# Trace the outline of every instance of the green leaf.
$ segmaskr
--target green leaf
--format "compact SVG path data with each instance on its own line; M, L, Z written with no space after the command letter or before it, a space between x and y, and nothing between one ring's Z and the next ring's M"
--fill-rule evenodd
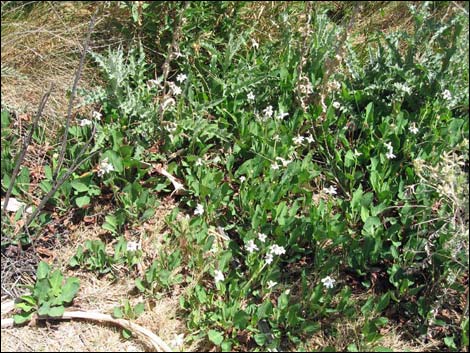
M131 331L127 329L123 329L122 331L122 335L124 339L128 339L132 337L132 333Z
M224 352L228 352L232 351L232 343L229 341L225 340L221 345L221 350Z
M45 278L49 275L50 269L49 265L45 262L41 261L38 266L36 277L37 280L40 280Z
M357 345L353 343L347 346L347 351L350 352L359 352L359 350L357 346L355 346Z
M376 311L380 313L381 312L389 305L391 296L390 292L385 293L387 294L382 295L376 307Z
M89 188L87 185L77 180L72 180L70 183L73 189L77 190L79 192L87 192Z
M63 274L59 271L61 270L55 270L51 275L49 279L49 280L51 287L52 295L55 296L59 296L61 292L62 288Z
M371 102L367 105L366 110L366 117L365 121L370 125L368 126L372 126L374 117L374 107L373 102Z
M44 302L46 303L42 304L38 310L38 315L43 316L45 316L49 314L50 307L50 303L48 302Z
M16 302L15 307L25 312L30 312L36 306L23 302L19 303L17 303Z
M135 281L135 283L136 287L140 290L138 291L144 292L146 288L145 287L143 284L142 280L138 278Z
M33 291L33 295L38 299L38 304L42 304L42 302L46 301L49 297L50 284L48 279L46 278L42 278L44 279L37 280Z
M288 304L288 296L285 292L281 294L278 299L278 308L279 310L283 310L283 309L287 308Z
M444 342L446 346L452 349L457 350L456 344L455 344L454 340L454 336L449 336L444 338Z
M78 291L80 286L80 282L78 278L74 277L71 277L67 279L65 284L62 289L61 299L64 303L68 303L72 301L76 295Z
M370 297L366 302L361 308L361 313L362 311L363 315L366 315L372 311L373 307L374 297Z
M37 299L30 295L23 295L25 296L21 296L21 300L22 300L27 303L33 306L35 306L37 304L36 300Z
M271 315L273 308L273 306L271 302L269 301L265 301L267 302L263 302L259 307L257 311L257 315L259 319L262 319L267 317Z
M265 344L266 340L266 335L262 333L258 333L260 334L255 334L254 337L255 342L260 346L263 346Z
M21 313L13 316L14 322L17 326L18 325L22 324L30 320L33 314L34 313Z
M209 330L208 333L208 337L211 342L218 346L222 343L223 339L223 336L221 332L214 330Z
M89 196L87 195L76 198L75 201L76 205L81 208L89 204L90 202L91 201Z
M144 303L140 303L138 304L134 307L134 311L135 317L137 317L141 315L145 310L145 305Z
M48 315L52 317L59 317L63 316L64 312L65 311L64 306L56 306L49 309Z
M123 316L123 315L122 311L120 307L115 307L113 311L113 315L111 315L115 318L122 318Z
M240 310L235 314L234 319L234 324L236 328L243 329L247 327L248 321L250 317L245 311L241 310Z

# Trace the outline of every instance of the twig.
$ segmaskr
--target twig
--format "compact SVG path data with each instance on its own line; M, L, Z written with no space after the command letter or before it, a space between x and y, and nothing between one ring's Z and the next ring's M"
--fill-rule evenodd
M28 227L36 216L37 216L47 202L54 194L58 189L78 167L86 161L92 158L98 151L94 152L85 158L79 161L79 160L86 150L90 144L94 136L96 129L95 125L90 138L81 150L78 155L71 167L70 167L62 177L62 178L58 180L48 193L44 196L41 202L28 219L25 223L23 227Z
M176 178L169 173L162 167L158 165L154 167L154 170L158 173L168 178L173 185L175 190L171 194L175 193L177 195L181 195L185 190L184 185L178 181L177 180Z
M189 5L189 1L186 1L179 15L178 21L173 34L172 42L168 50L167 56L163 65L163 90L162 97L165 98L167 94L167 88L168 84L167 81L170 68L170 63L173 57L174 52L178 48L177 43L180 36L182 24L183 14L186 9ZM163 115L164 111L162 103L160 104L158 113L160 123L163 119Z
M70 128L71 113L78 83L82 72L85 58L88 48L91 35L95 22L96 16L98 8L93 15L90 21L89 27L87 33L87 37L85 41L84 48L80 60L79 66L76 73L70 97L69 102L67 113L66 124L64 134L63 134L61 150L56 170L54 172L53 179L54 181L57 177L63 162L65 156L68 134L69 126Z
M30 128L30 130L27 136L24 140L23 144L10 180L10 184L7 191L4 199L4 203L2 208L2 212L5 212L16 179L19 171L20 166L25 156L28 147L31 141L33 133L37 125L39 119L44 109L46 103L51 93L53 86L51 85L48 92L43 96L41 101L36 115Z
M160 337L156 335L148 329L143 327L128 320L122 319L116 319L109 315L96 312L74 311L65 311L61 317L43 317L39 316L35 319L42 320L46 320L50 319L57 320L63 320L80 319L110 323L132 331L147 339L157 351L164 352L172 352L172 350L167 343L164 342ZM8 318L6 319L1 319L1 327L2 329L14 327L14 322L13 318ZM11 303L2 303L2 307Z

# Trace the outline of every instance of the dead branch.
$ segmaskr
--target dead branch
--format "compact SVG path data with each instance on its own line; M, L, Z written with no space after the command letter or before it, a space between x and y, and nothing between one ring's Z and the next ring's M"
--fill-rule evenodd
M68 132L70 126L71 114L73 103L77 88L78 82L80 78L83 67L86 54L88 50L90 38L95 23L96 15L98 11L97 9L90 21L89 27L87 33L87 37L85 41L84 48L80 59L79 66L76 73L70 97L69 102L67 113L66 124L64 132L62 139L62 144L58 162L56 170L54 172L53 179L56 179L61 168L65 155L67 142Z
M143 327L128 320L122 319L115 319L110 315L97 312L77 311L65 311L61 317L43 317L39 316L35 318L38 320L66 320L79 319L109 323L129 330L137 334L142 337L152 345L157 352L172 352L172 350L167 343L166 343L158 336L148 329ZM14 327L14 322L13 318L7 318L5 319L1 319L1 327L2 329ZM6 313L13 310L13 301L10 302L2 303L2 315L5 308Z
M51 93L53 87L51 86L47 93L43 96L39 106L38 110L34 119L32 123L28 134L25 138L23 142L22 148L18 156L12 175L10 179L10 184L6 193L2 210L2 212L5 212L15 181L19 171L20 166L26 154L27 148L31 142L32 136L37 124L40 117L41 116L47 101Z

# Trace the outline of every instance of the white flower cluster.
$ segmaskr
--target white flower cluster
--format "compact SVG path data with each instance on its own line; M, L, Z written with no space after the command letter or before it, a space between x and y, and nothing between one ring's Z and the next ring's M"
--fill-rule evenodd
M333 288L334 284L337 281L329 276L324 277L321 281L326 288Z
M396 155L393 154L393 145L392 147L391 142L387 142L389 143L385 143L386 148L387 146L388 152L387 151L386 156L388 159L392 159L396 158Z
M261 122L265 122L269 120L269 119L273 117L274 113L273 106L269 105L264 109L263 110L263 115L261 116L257 116L257 119ZM279 111L277 115L276 114L275 119L279 120L283 120L285 117L289 115L289 113L281 111ZM254 99L254 96L251 91L250 93L247 97L250 101L251 99L250 98Z
M224 274L219 270L215 270L214 273L214 279L216 283L222 281L226 280L225 279Z
M101 161L100 164L98 174L98 176L102 177L106 174L110 172L115 170L112 164L109 162L107 157Z
M443 91L442 95L445 100L450 100L452 99L452 95L450 91L446 89L446 90Z
M276 157L276 161L271 165L271 169L276 170L277 170L281 167L280 166L277 162L279 160L284 168L288 166L293 160L292 159L288 160L285 159L281 157Z
M293 141L295 145L302 145L305 139L308 143L312 143L315 141L312 135L310 134L306 135L308 136L297 135L296 137L292 138L292 142Z
M250 253L253 253L254 251L258 251L259 249L254 242L254 240L249 240L246 246L245 245L246 250Z
M415 126L417 125L413 122L409 128L409 130L411 133L416 135L419 131L419 129Z
M337 190L336 187L335 187L331 185L331 186L327 188L323 188L323 193L331 195L335 195L337 194Z
M93 124L93 121L85 118L79 121L78 125L82 127L87 126L89 126ZM100 121L102 116L101 112L93 111L92 116L92 118L98 121Z
M399 82L395 82L394 85L395 88L400 92L410 95L412 92L412 88L410 87L405 83L404 84Z
M272 263L274 259L274 255L278 255L279 256L285 254L286 251L284 247L280 246L276 245L278 244L274 244L269 247L269 251L268 252L265 256L265 260L267 264L271 264Z
M90 120L85 118L86 119L82 119L79 123L79 127L80 126L82 127L91 125L94 123Z
M194 215L202 215L204 212L204 208L202 204L197 204L196 210L194 211Z

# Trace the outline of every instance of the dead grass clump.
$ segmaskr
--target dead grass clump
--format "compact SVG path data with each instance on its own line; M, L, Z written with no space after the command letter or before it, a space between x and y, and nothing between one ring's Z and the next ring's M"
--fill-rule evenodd
M96 9L101 6L91 40L90 50L100 50L110 45L118 45L122 40L115 32L111 32L109 28L111 9L98 2L31 2L25 5L12 5L13 2L2 2L1 61L2 83L1 81L2 105L12 111L31 114L35 113L38 103L47 88L53 85L54 89L49 101L45 108L41 124L52 136L63 125L68 103L69 95L78 65L89 22ZM87 59L79 83L79 88L87 90L100 81L96 67ZM73 110L82 114L91 114L91 107Z

